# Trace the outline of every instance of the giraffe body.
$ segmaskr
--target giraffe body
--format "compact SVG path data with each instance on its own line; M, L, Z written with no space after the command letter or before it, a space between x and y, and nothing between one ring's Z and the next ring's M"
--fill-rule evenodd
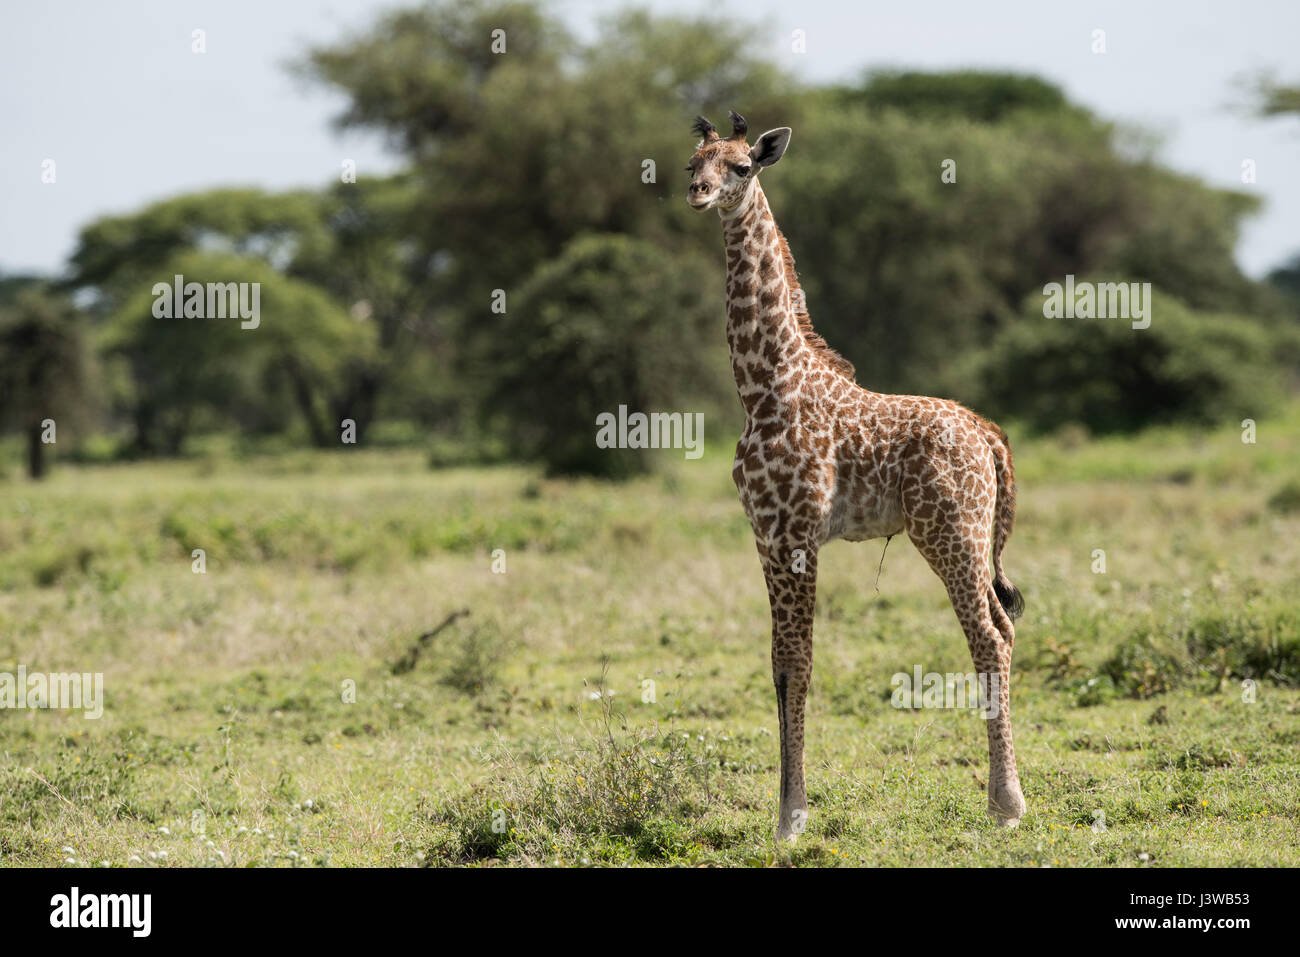
M858 542L905 532L944 583L977 668L997 694L996 712L988 721L990 764L987 810L998 823L1014 827L1024 812L1009 719L1010 656L1021 595L1001 571L1001 553L1014 521L1015 497L1012 457L1003 430L955 402L931 397L873 393L854 382L854 369L813 331L788 245L778 229L758 180L758 170L779 160L790 138L788 127L767 132L750 149L744 119L733 113L733 136L723 139L703 117L696 121L702 139L688 169L693 174L688 200L695 209L717 209L723 223L727 262L727 335L733 373L747 420L736 449L733 478L754 534L772 609L772 661L781 736L781 793L778 838L794 839L807 822L803 759L805 701L812 673L812 632L818 550L836 537Z

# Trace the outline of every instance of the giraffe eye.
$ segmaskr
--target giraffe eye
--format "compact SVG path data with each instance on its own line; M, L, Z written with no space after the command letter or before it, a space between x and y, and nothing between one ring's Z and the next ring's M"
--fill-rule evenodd
M751 169L750 165L739 165L735 167L735 171L739 176L744 177L748 175Z

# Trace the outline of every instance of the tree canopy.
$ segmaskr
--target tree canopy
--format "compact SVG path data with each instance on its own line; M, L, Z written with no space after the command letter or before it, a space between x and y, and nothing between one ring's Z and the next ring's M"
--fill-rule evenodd
M1031 427L1049 430L1074 422L1102 431L1228 414L1248 369L1280 389L1295 381L1296 266L1282 267L1267 284L1244 277L1233 258L1240 228L1259 200L1242 192L1212 188L1121 145L1121 132L1041 78L1007 73L874 71L851 83L803 85L763 53L752 26L724 19L626 12L607 17L586 40L533 2L446 1L384 13L365 30L304 52L294 71L343 95L338 126L381 132L405 161L400 173L281 193L230 187L175 197L85 226L63 287L83 303L110 389L107 421L136 452L181 452L189 435L227 429L331 445L348 417L364 436L400 426L544 460L553 468L619 474L645 467L647 457L591 456L589 418L624 404L688 403L728 422L737 417L725 355L723 257L717 222L686 209L682 168L694 146L691 118L740 110L755 130L793 126L791 151L763 182L794 254L815 327L874 390L948 395ZM1146 332L1043 319L1042 288L1069 276L1153 284L1158 312ZM261 283L266 321L254 332L220 320L160 319L151 314L151 287L183 272L187 279ZM1274 89L1260 109L1271 116L1289 108L1286 88ZM0 283L0 305L19 286Z

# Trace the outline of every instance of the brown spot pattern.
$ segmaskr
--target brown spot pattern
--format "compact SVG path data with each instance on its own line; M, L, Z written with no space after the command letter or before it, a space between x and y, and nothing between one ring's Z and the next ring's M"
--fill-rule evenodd
M727 174L727 168L748 156L748 146L734 138L704 141L692 160L696 182L708 182L723 222L727 268L727 336L733 373L747 422L737 444L732 476L754 533L771 605L771 656L781 736L781 792L778 838L793 840L808 817L803 758L805 703L813 665L813 628L818 550L837 537L855 542L906 533L946 587L978 673L997 676L998 710L987 722L990 767L987 808L996 821L1013 827L1025 811L1011 732L1009 694L1014 627L996 593L1016 594L1001 568L1001 554L1015 519L1014 468L1004 431L956 402L932 397L879 394L857 385L852 366L815 334L790 253L757 180L758 166L746 179Z

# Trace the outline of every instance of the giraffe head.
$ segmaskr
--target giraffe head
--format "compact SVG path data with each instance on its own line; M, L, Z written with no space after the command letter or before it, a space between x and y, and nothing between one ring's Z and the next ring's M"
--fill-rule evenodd
M714 126L702 116L697 117L693 128L702 138L686 169L692 176L688 194L688 204L696 210L717 209L722 211L733 210L745 200L762 167L774 165L782 156L789 142L791 129L787 127L776 128L761 135L752 148L746 144L747 124L743 117L731 110L729 114L733 129L731 137L722 138Z

